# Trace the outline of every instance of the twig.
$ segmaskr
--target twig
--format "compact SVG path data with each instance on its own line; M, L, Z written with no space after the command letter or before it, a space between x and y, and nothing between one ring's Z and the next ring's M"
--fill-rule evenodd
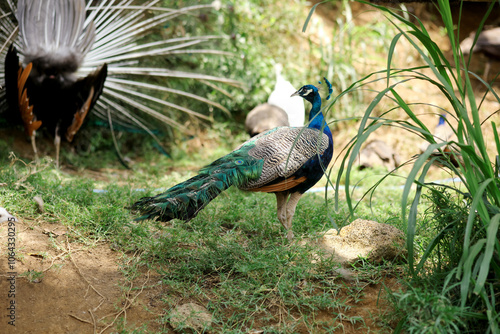
M83 319L82 319L72 314L69 314L69 316L74 318L79 321L90 324L91 324L93 323L87 320Z
M44 272L45 272L49 270L54 264L54 263L57 259L62 257L63 256L69 252L66 250L64 250L64 251L53 258L51 263L50 266L43 270L41 271Z
M97 325L96 320L93 314L91 309L88 310L92 318L94 330L94 334L98 333L97 332Z
M124 306L122 308L115 316L112 322L99 332L98 334L102 334L103 333L114 324L120 315L124 313L126 314L126 310L131 307L133 303L140 294L141 294L149 280L150 276L150 272L148 269L147 277L146 281L143 284L140 290L132 299L126 298L126 302ZM127 293L127 296L133 288L132 284ZM99 321L100 321L109 316L110 315L100 318Z
M83 274L78 266L74 260L71 254L71 247L67 236L66 238L69 258L74 265L80 275L91 288L100 296L104 299L108 299L98 291L89 281Z

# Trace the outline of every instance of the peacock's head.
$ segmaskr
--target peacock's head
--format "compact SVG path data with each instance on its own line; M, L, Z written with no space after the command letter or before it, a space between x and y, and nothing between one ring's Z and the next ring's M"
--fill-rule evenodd
M318 88L312 85L306 85L302 87L297 91L291 95L291 97L296 96L300 96L312 103L313 103L315 96L317 96L318 92Z

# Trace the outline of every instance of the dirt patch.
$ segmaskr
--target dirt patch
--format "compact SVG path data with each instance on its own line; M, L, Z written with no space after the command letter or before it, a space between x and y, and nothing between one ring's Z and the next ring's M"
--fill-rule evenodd
M364 285L358 283L360 290L359 299L354 299L352 295L346 295L339 298L346 298L347 304L352 306L339 313L335 322L330 321L335 314L329 312L322 311L316 320L323 321L338 329L333 333L357 334L356 333L373 333L389 331L388 328L395 328L396 323L387 323L384 317L391 309L386 297L386 289L395 291L401 287L395 278L388 278L383 283L373 284L365 283Z
M152 273L145 273L132 282L126 281L120 270L120 254L111 250L106 243L87 245L71 242L66 227L56 224L35 224L19 221L16 225L16 257L14 268L10 269L5 250L0 259L0 306L1 312L0 333L109 333L122 327L131 328L146 326L150 332L156 332L160 325L157 321L158 313L162 313L162 304L155 298L159 295L158 276ZM15 300L15 327L8 324L10 311L6 308ZM15 297L8 295L12 282L10 272L18 273L15 282ZM0 230L2 245L6 246L8 229L5 223Z

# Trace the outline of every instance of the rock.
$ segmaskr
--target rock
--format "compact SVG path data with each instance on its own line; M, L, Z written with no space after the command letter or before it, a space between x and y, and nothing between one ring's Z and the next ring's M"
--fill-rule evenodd
M197 332L202 332L206 329L211 326L212 320L212 315L207 311L205 307L199 305L194 303L188 303L176 307L170 314L170 323L174 330L181 330L186 328L190 328Z
M400 165L400 158L397 152L385 142L381 140L373 140L366 145L361 151L358 156L359 168L361 170L366 168L383 167L391 171Z
M250 111L246 118L245 125L245 129L250 136L252 137L258 134L280 126L289 126L289 122L287 113L281 108L277 106L267 103L263 104L260 104Z
M7 222L16 222L19 221L2 207L0 207L0 223Z
M328 252L333 253L336 258L345 266L355 263L361 257L366 259L372 263L381 263L383 259L389 261L395 260L403 257L406 252L405 244L405 240L403 232L390 225L367 220L358 219L341 229L340 233L334 229L329 230L323 237L320 242L320 246Z
M38 206L38 210L40 213L44 213L45 212L44 207L44 203L43 199L39 196L35 196L33 199L37 205Z

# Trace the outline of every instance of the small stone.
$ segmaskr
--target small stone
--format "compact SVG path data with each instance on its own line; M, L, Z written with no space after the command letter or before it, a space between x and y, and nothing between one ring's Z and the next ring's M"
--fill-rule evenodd
M43 199L39 196L35 196L33 199L38 206L38 209L40 213L44 213L45 212L44 209L44 203Z
M212 315L207 311L205 307L199 305L194 303L188 303L176 307L170 314L170 323L174 330L181 330L185 328L190 328L197 332L202 332L206 329L211 326L212 320Z
M334 229L327 231L320 242L320 246L325 250L333 255L341 263L345 266L355 263L360 258L366 258L369 262L377 264L384 260L391 261L402 258L406 253L405 240L403 232L390 225L367 220L358 219L341 229L340 233Z
M359 170L360 169L379 167L384 167L388 170L392 170L399 166L401 160L397 152L389 145L385 142L381 140L374 140L369 142L358 155Z

